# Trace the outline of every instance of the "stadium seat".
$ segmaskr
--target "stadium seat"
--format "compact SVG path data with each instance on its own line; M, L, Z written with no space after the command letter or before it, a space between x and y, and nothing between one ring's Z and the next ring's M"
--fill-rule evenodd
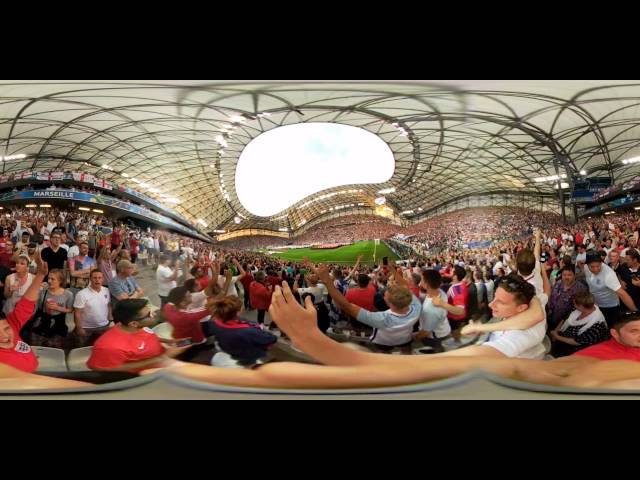
M63 372L67 371L67 365L64 350L55 348L35 346L32 349L38 361L38 365L37 372Z
M67 367L69 371L90 371L86 364L87 361L91 355L93 347L82 347L70 351L67 358Z

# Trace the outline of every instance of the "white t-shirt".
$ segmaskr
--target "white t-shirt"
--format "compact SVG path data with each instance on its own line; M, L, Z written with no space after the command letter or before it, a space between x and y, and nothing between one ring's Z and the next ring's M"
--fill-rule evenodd
M420 317L420 329L424 331L433 332L436 338L443 338L451 333L451 328L447 316L447 310L443 308L433 306L432 300L428 295L424 300ZM440 297L443 303L448 303L447 295L440 289Z
M327 301L328 291L325 285L321 284L316 285L318 286L313 287L299 288L298 292L301 297L305 293L310 293L314 296L315 300L315 304L319 304Z
M618 278L613 269L606 264L602 264L600 273L596 276L589 270L588 265L584 265L584 272L590 293L593 295L596 305L602 308L611 308L619 306L620 302L618 295L614 293L622 287Z
M535 287L536 291L536 295L540 295L540 294L544 293L543 284L543 280L541 274L541 269L540 262L536 260L534 270L529 276L525 276L521 275L526 281Z
M207 298L204 291L196 292L191 294L191 302L188 307L186 311L201 311L206 308L206 304Z
M60 247L65 249L68 253L69 251L69 246L67 244L63 243L62 244L61 242ZM69 256L68 258L70 258Z
M24 295L32 284L35 277L32 273L27 273L27 277L25 281L18 289L11 293L9 297L5 301L3 308L3 313L7 315L14 310L15 306L18 302ZM5 284L12 285L17 283L19 286L19 282L16 272L7 276L5 280Z
M545 348L543 342L546 332L546 319L538 323L529 329L521 330L493 331L490 335L488 341L481 345L491 347L499 351L504 355L511 358L516 358L535 359L540 360L544 358L545 352ZM544 293L537 296L541 303L543 312L544 312L548 297Z
M226 294L228 296L238 296L238 292L236 287L236 283L240 277L241 276L233 276L230 284ZM221 289L224 287L226 280L221 274L218 278L218 285Z
M154 249L154 242L153 238L149 237L145 240L145 244L146 248L150 249Z
M177 281L170 278L174 275L174 270L167 266L160 265L156 272L156 278L158 286L158 295L162 297L167 297L172 289L177 287Z
M76 295L73 305L75 309L83 309L83 328L98 328L107 326L109 322L108 318L110 299L109 289L102 286L100 292L96 292L90 286L79 291Z
M74 245L68 249L68 254L67 258L70 259L75 258L73 257L79 256L79 247L78 245Z

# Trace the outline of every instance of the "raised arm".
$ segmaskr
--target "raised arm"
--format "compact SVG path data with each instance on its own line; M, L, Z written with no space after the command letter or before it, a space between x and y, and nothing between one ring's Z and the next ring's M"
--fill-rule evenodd
M534 297L531 301L527 310L502 321L494 323L478 324L470 324L464 327L461 332L462 335L471 335L496 331L515 330L526 330L543 321L545 317L542 305L538 298Z
M328 267L326 265L322 264L315 272L326 287L332 299L342 310L353 318L357 318L361 308L358 306L349 302L340 292L335 286L330 276Z
M23 297L33 302L37 302L39 295L41 286L44 280L48 273L48 264L42 260L40 251L37 251L36 255L35 260L37 267L37 271L35 277L32 282L30 286Z
M616 293L620 299L631 312L633 312L637 311L637 308L633 300L629 295L624 289L625 288L620 288L620 289L616 291Z
M233 258L232 263L237 267L239 272L239 276L238 280L240 280L245 277L247 273L243 268L239 261L235 258Z

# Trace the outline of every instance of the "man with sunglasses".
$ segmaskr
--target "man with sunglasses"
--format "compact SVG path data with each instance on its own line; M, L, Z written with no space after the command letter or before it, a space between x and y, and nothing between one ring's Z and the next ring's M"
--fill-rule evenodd
M95 343L91 356L87 362L88 367L95 370L125 370L135 372L148 368L163 366L168 366L173 362L172 358L186 351L191 345L178 346L180 342L187 339L180 339L162 340L149 328L155 322L146 299L127 299L119 302L113 309L113 314L116 325L103 334Z

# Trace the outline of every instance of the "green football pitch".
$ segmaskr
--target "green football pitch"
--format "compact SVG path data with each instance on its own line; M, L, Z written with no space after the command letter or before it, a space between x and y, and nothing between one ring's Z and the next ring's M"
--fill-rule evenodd
M351 245L332 249L325 249L321 250L309 248L285 250L272 255L283 259L295 261L301 261L306 257L312 262L316 263L323 262L355 263L359 255L363 255L362 264L370 264L374 263L374 250L376 263L385 256L389 257L389 261L392 262L399 259L383 242L376 246L374 241L362 241Z

